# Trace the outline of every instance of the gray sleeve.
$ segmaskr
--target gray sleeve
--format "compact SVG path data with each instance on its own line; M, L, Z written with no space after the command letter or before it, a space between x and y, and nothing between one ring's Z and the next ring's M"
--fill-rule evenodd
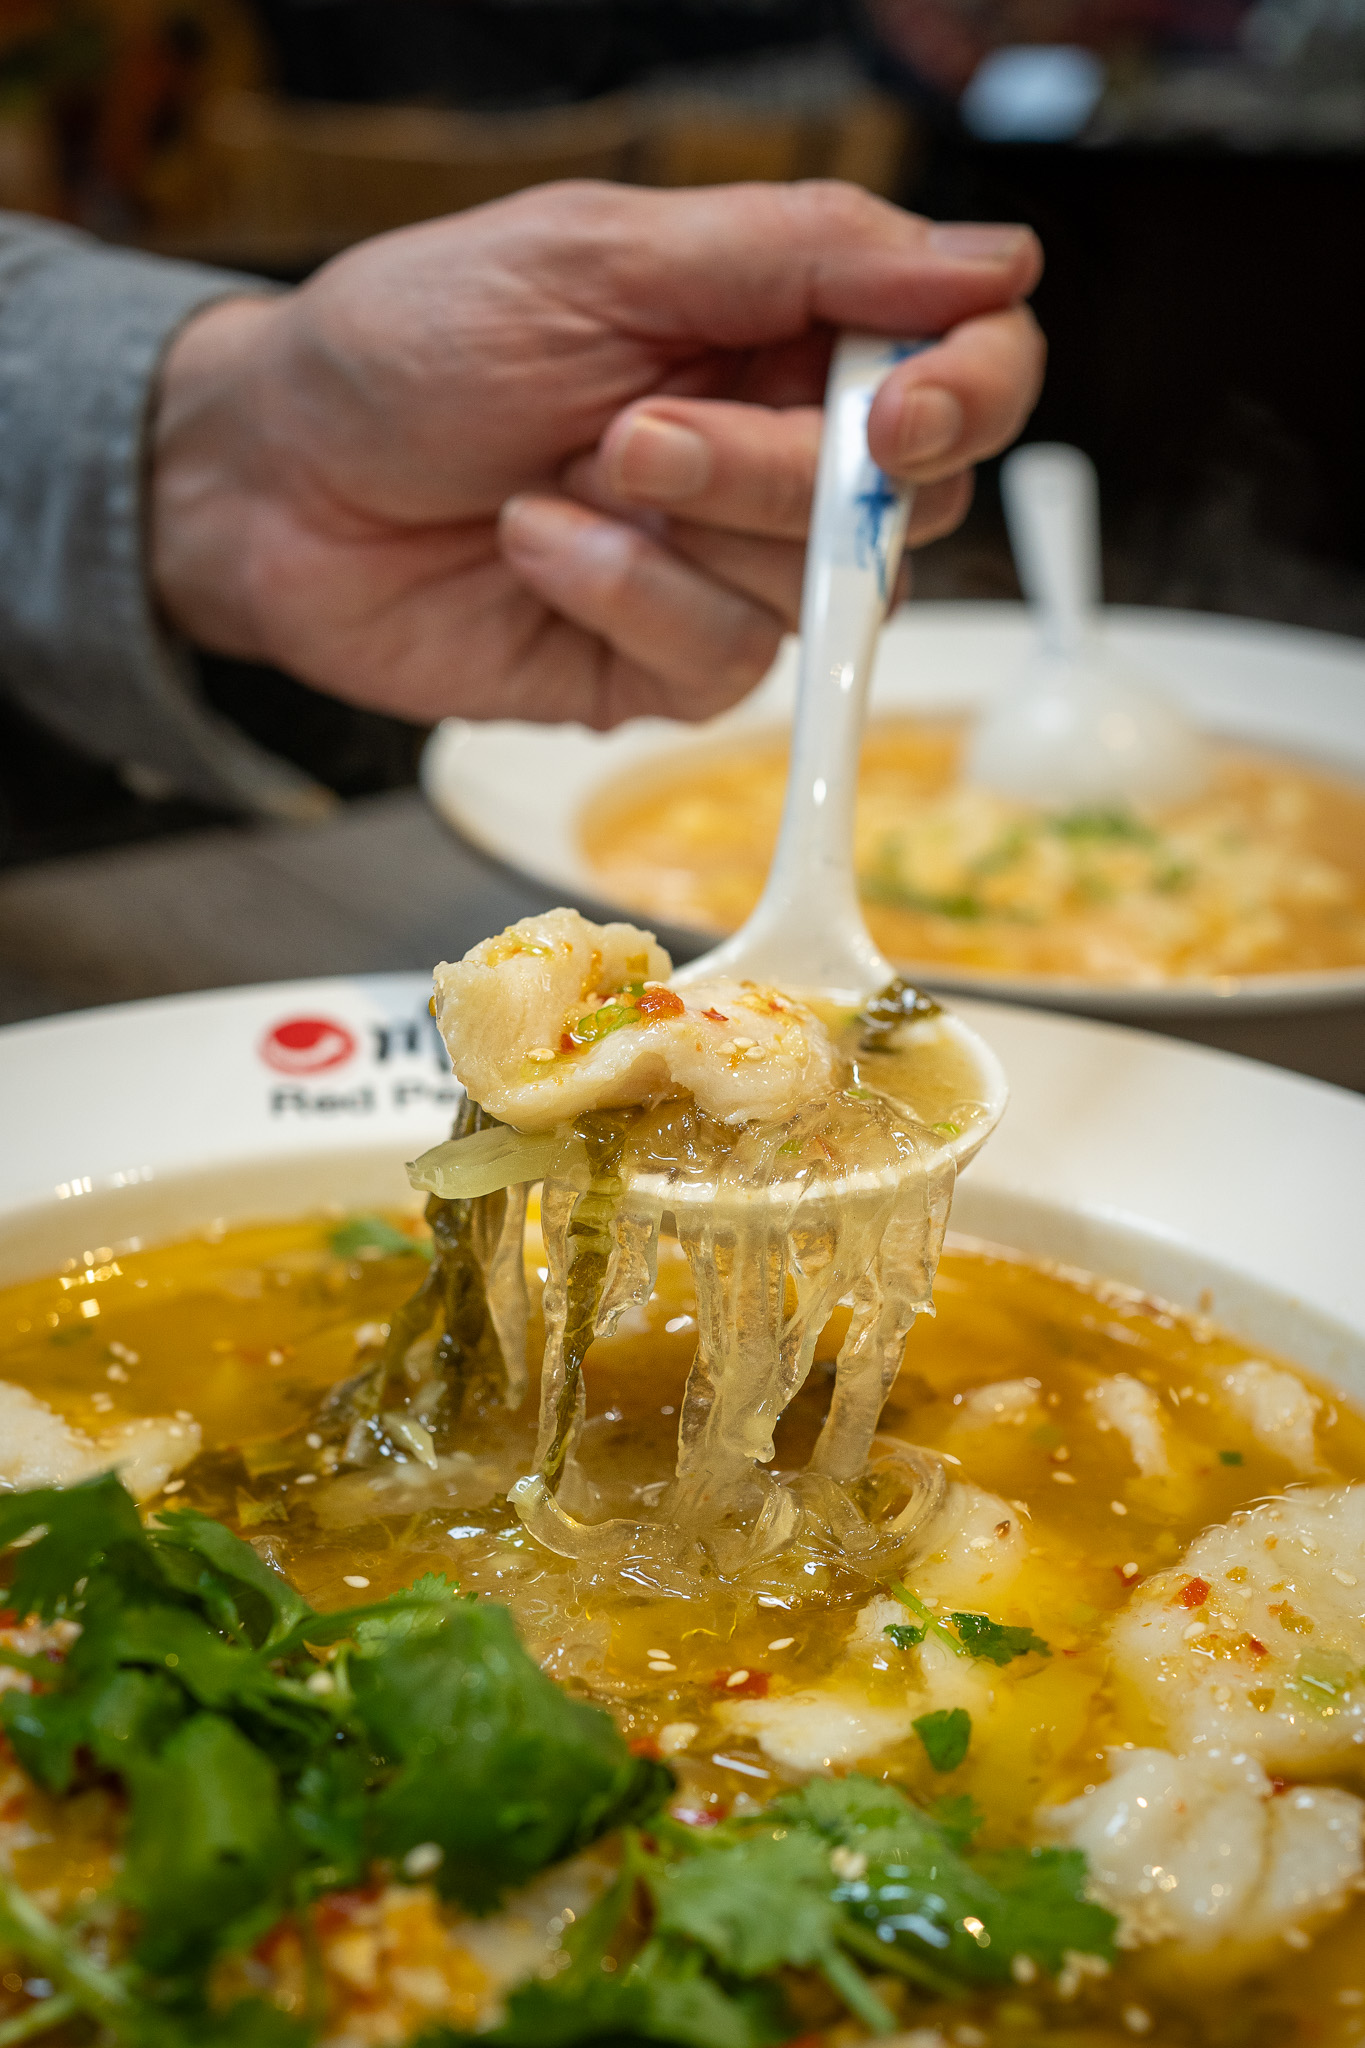
M147 577L145 497L149 403L163 353L183 321L214 299L274 289L260 280L109 248L81 234L22 216L0 213L0 684L23 708L83 750L117 765L135 786L176 790L230 808L301 818L327 806L327 794L300 772L257 746L200 701L193 655L155 616Z

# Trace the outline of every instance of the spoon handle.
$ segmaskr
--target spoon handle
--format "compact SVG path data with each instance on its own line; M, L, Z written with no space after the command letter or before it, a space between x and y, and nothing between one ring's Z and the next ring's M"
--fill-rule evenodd
M859 752L877 637L896 585L912 495L889 480L870 459L866 422L876 391L893 365L927 344L847 333L837 342L829 379L803 590L797 702L787 791L778 842L763 894L745 926L688 972L727 973L784 986L847 992L858 999L889 981L893 971L870 939L861 912L854 863L854 819Z
M1001 491L1016 568L1024 594L1038 615L1044 646L1049 655L1076 656L1093 634L1102 597L1099 494L1095 465L1078 449L1064 444L1036 443L1013 451L1001 466Z

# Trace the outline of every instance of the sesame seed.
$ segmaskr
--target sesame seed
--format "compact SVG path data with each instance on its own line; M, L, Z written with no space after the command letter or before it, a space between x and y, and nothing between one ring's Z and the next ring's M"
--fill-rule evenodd
M767 1647L771 1651L780 1651L792 1646L796 1638L789 1636L771 1640Z
M731 1673L726 1680L726 1688L733 1688L746 1683L750 1677L750 1673L747 1669L741 1668Z
M359 1590L369 1589L371 1582L368 1577L357 1574L343 1576L343 1583L348 1587Z
M527 1052L526 1057L533 1062L542 1063L554 1062L556 1055L553 1049L546 1047L534 1047Z
M756 1043L751 1037L736 1035L731 1042L735 1050L742 1052L746 1052L754 1047Z
M755 1062L761 1060L764 1056L763 1050L755 1044L749 1048L743 1055L746 1062Z
M1118 1500L1114 1500L1110 1502L1111 1511L1117 1515L1122 1516L1126 1516L1128 1512L1127 1506Z
M177 1493L183 1489L186 1483L183 1479L174 1479L165 1484L162 1491L167 1494L173 1494Z
M1188 1624L1183 1632L1183 1640L1188 1642L1196 1640L1208 1632L1209 1625L1205 1622L1193 1621Z
M416 1878L428 1875L439 1868L444 1859L444 1851L438 1843L428 1842L414 1847L403 1859L402 1867L407 1876Z
M1076 1482L1073 1474L1060 1470L1055 1470L1050 1474L1054 1482L1073 1486Z
M1131 1561L1120 1567L1122 1577L1126 1580L1132 1579L1138 1575L1140 1567L1136 1561Z
M307 1447L315 1451L322 1448L323 1442L321 1435L316 1432L309 1432L304 1439Z
M1022 1952L1015 1955L1011 1961L1011 1975L1015 1982L1021 1985L1029 1985L1036 1981L1038 1974L1037 1966L1032 1957Z
M1357 1583L1357 1577L1340 1567L1335 1567L1332 1574L1334 1578L1345 1586L1354 1587Z
M1153 2024L1151 2016L1143 2007L1134 2004L1124 2007L1122 2014L1123 2024L1128 2031L1136 2035L1144 2035L1149 2032Z
M1283 1938L1286 1944L1296 1951L1302 1951L1308 1949L1311 1945L1311 1938L1303 1929L1296 1927L1291 1927L1283 1930Z
M317 1474L313 1473L302 1473L297 1476L295 1484L299 1486L315 1484L317 1480Z

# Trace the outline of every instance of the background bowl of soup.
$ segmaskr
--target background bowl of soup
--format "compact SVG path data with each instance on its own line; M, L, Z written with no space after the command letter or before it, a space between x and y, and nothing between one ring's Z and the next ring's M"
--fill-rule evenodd
M1195 803L1158 819L1105 810L1043 817L963 787L956 766L971 715L1011 686L1035 630L1023 606L990 603L910 605L888 623L879 653L860 791L858 856L868 920L881 945L908 976L933 987L1129 1019L1365 1087L1365 648L1334 635L1147 608L1109 608L1105 623L1114 650L1166 686L1214 740L1217 766L1212 788ZM766 681L738 708L699 728L641 719L610 733L447 721L431 739L424 764L424 787L440 815L483 853L586 908L649 920L681 959L741 922L762 884L780 810L795 674L795 645L789 642Z

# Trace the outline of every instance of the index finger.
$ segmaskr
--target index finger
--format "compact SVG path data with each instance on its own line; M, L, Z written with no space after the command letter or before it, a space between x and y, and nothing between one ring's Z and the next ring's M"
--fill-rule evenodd
M609 308L615 324L647 344L668 350L753 349L796 340L815 326L863 328L899 335L936 335L962 320L1011 304L1033 289L1042 270L1041 248L1029 228L1007 224L931 222L853 186L829 180L651 192L604 188L595 206L581 188L557 251L565 295L575 304L588 294L598 311Z

